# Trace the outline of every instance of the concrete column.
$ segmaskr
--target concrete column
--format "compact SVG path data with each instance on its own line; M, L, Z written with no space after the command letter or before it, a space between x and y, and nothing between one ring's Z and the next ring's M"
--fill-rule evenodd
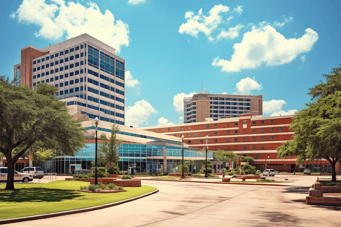
M167 173L167 150L165 145L164 150L164 158L163 156L164 170L163 169L164 173Z

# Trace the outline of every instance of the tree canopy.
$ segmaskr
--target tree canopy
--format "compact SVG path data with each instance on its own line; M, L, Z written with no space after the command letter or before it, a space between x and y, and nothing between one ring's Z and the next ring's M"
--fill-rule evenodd
M54 149L62 152L67 155L72 155L77 152L80 148L84 146L83 142L86 137L83 134L84 129L79 121L74 120L68 112L66 105L54 96L58 88L44 83L38 84L34 91L23 85L16 86L12 83L0 78L0 151L6 158L9 172L7 182L6 189L10 190L14 190L14 165L20 157L23 157L29 151L37 152L38 148L49 149Z
M332 75L324 75L327 77L327 81L324 85L323 83L317 85L311 89L309 94L314 98L319 97L315 102L307 104L307 108L302 110L294 116L293 121L289 127L295 131L293 140L288 141L278 148L277 147L278 156L281 157L297 155L297 162L301 164L303 160L308 159L312 160L320 158L324 158L328 160L332 168L332 181L336 181L335 165L341 158L341 93L339 83L341 80L341 68L335 68Z

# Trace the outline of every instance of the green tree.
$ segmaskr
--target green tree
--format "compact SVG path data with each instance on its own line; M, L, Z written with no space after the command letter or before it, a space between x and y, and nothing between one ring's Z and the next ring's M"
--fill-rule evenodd
M0 152L3 153L7 160L8 174L6 190L14 190L14 166L18 159L26 155L28 151L36 152L39 148L48 149L54 149L62 152L67 155L72 155L77 152L80 148L84 146L84 139L86 138L83 134L84 129L81 125L80 121L75 120L68 114L68 110L65 103L61 102L55 96L57 89L53 86L43 83L39 84L34 90L22 85L16 86L12 83L0 78Z
M207 173L212 173L212 166L214 165L212 165L210 160L208 160L207 163ZM201 172L204 173L206 172L206 161L203 161Z
M42 166L43 164L44 163L50 160L55 158L56 154L55 150L49 149L42 149L42 148L33 153L33 166Z
M119 160L118 151L119 146L120 142L116 139L116 135L120 129L114 124L112 127L111 136L109 141L105 134L100 134L100 138L102 141L99 146L98 151L97 162L98 160L98 166L109 166L118 167ZM93 161L91 165L95 165L95 161Z
M230 151L228 151L218 150L218 151L214 153L214 156L220 161L224 161L228 162L231 157L231 162L232 160L235 164L236 163L236 159L241 157L236 154Z
M254 161L254 158L250 156L241 156L241 160L242 162L246 162L250 163Z
M278 148L277 147L278 156L281 157L297 155L297 162L300 164L303 160L308 159L312 160L320 158L325 158L330 164L332 168L332 181L336 182L336 176L335 165L341 158L341 93L339 84L341 80L341 68L335 68L332 75L323 75L328 78L326 84L320 83L310 90L310 94L313 98L317 98L316 102L307 104L307 108L295 115L293 121L289 127L295 131L293 140L288 141Z

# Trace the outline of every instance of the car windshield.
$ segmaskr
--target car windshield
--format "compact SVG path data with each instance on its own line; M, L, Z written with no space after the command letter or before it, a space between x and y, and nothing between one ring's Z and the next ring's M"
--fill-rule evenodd
M18 174L18 171L14 170L14 174Z

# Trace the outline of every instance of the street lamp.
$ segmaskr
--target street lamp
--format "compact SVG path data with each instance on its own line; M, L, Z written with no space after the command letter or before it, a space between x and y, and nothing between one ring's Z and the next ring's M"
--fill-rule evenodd
M207 171L208 173L207 164L207 158L208 144L208 135L206 135L206 156L205 171L205 178L208 178Z
M182 174L181 178L184 179L185 178L184 173L184 144L183 146L184 140L184 135L182 135Z
M95 145L95 185L99 184L98 183L98 177L97 162L97 136L98 126L98 122L99 120L97 116L94 121L95 121L96 129Z

